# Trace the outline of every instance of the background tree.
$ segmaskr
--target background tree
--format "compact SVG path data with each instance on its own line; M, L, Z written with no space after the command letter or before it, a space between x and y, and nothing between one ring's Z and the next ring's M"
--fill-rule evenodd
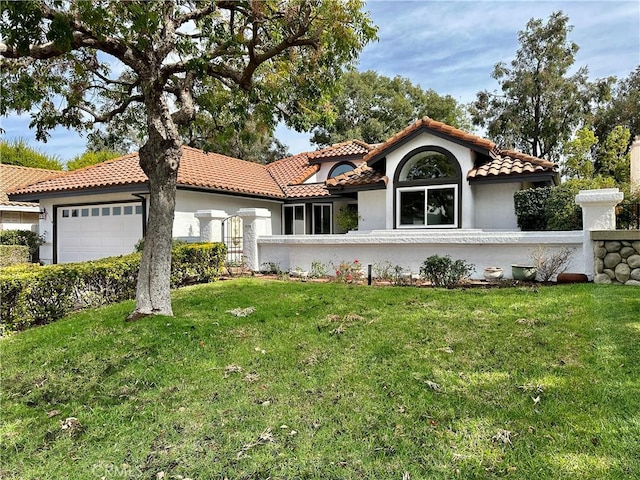
M0 141L0 161L5 164L22 166L26 167L56 170L62 170L62 164L57 158L49 156L29 146L27 142L23 139L18 139L11 142L4 141Z
M67 162L66 169L70 171L89 166L108 160L116 158L122 155L123 153L109 150L102 150L97 152L91 151L87 151L75 157L71 160Z
M566 38L572 29L568 22L568 17L560 12L553 12L545 24L541 19L531 19L518 37L520 46L509 66L502 62L496 64L492 75L500 84L501 93L485 91L479 92L470 109L473 123L487 128L488 136L499 144L517 149L529 154L558 161L563 143L569 139L575 129L579 126L591 99L598 93L606 92L602 85L592 85L587 80L587 67L581 67L572 76L568 75L579 46Z
M137 117L143 122L145 142L139 150L140 166L148 177L150 194L148 224L136 293L136 308L130 318L151 314L172 315L169 286L171 246L177 175L180 163L182 138L178 129L193 120L198 109L196 99L212 88L246 92L249 104L262 106L261 112L269 112L274 123L284 118L291 127L303 130L321 118L326 110L320 107L344 67L355 59L364 45L375 36L375 31L359 0L230 1L226 0L111 1L43 0L36 2L2 2L2 20L0 24L0 49L3 92L0 113L5 115L9 110L31 111L37 139L47 139L47 130L57 125L83 130L97 122L108 123L120 115ZM105 59L117 60L122 68L113 73Z
M432 90L424 90L419 86L414 85L407 79L399 76L391 78L380 75L373 71L359 72L352 69L341 78L337 94L331 99L336 117L331 125L315 127L311 142L321 147L352 139L359 139L369 143L378 143L384 141L416 120L425 116L462 128L468 128L463 108L449 95L442 97Z
M562 176L568 179L588 179L593 177L595 169L593 155L593 150L598 143L598 139L590 127L586 126L576 132L574 138L565 143L564 149L565 153L565 157L561 163L562 167Z

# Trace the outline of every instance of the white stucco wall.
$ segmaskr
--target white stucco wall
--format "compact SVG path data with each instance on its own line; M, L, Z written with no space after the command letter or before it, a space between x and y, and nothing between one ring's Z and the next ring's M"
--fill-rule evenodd
M230 195L213 194L209 193L179 190L176 197L176 207L173 236L190 241L199 241L200 235L200 225L198 220L194 215L197 210L223 210L229 215L235 215L240 208L265 208L271 211L272 233L281 234L281 209L282 201L262 200Z
M515 212L513 196L516 191L520 190L521 183L494 183L490 184L483 184L470 186L474 199L474 224L476 228L491 230L518 230L517 219Z
M359 226L359 231L364 231L377 230L386 228L386 205L387 191L383 189L381 190L363 191L358 193L358 208L361 218Z
M482 278L484 268L488 266L503 267L506 278L511 278L511 264L531 264L531 253L540 245L552 252L564 247L573 248L574 253L567 271L583 273L586 269L582 252L583 232L492 232L477 230L404 231L381 230L368 233L352 233L344 235L318 236L280 236L262 237L258 239L260 263L276 262L284 271L298 268L310 271L312 262L317 261L330 265L337 265L341 262L358 260L363 266L388 261L393 265L398 265L406 271L418 273L421 265L431 255L450 255L452 259L462 259L476 266L472 278Z

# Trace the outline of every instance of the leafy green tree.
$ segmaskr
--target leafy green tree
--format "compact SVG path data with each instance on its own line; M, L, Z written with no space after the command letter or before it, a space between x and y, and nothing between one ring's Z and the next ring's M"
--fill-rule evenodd
M597 172L604 177L611 177L618 183L625 183L629 181L630 175L630 156L628 147L630 143L630 133L627 128L618 125L610 131L603 142L601 142L598 151Z
M595 134L601 139L607 138L610 133L618 126L628 129L630 133L628 146L630 146L634 138L640 134L640 65L627 77L616 81L612 89L611 99L607 102L604 102L596 109L593 122Z
M48 156L29 146L24 139L18 139L11 142L4 141L0 141L0 163L11 165L15 165L34 168L38 168L56 170L62 170L62 164L57 158Z
M97 151L99 152L87 151L75 157L67 163L66 169L70 171L89 166L108 160L116 158L122 155L121 153L108 150Z
M180 163L182 138L179 129L193 120L198 110L197 98L212 90L226 89L241 93L274 123L283 119L292 127L303 131L325 116L327 96L344 67L354 61L363 46L375 37L376 31L359 0L307 0L277 1L177 0L147 1L85 0L12 2L4 0L0 30L1 79L3 87L0 115L12 110L31 111L37 138L46 138L48 130L58 124L83 131L96 123L109 123L119 116L142 123L145 143L139 150L140 164L149 179L150 194L148 224L136 294L136 307L130 318L153 314L172 315L170 296L171 246L177 175ZM112 70L106 60L117 60L122 69Z
M416 120L425 116L441 121L456 127L465 128L469 126L463 109L452 96L441 96L432 90L425 90L413 84L406 78L398 76L391 78L380 75L373 71L359 72L351 69L341 78L337 94L331 99L336 116L331 125L314 127L311 142L321 147L352 139L359 139L372 144L384 141Z
M562 176L566 178L585 179L592 178L595 170L593 156L593 149L598 143L598 139L595 135L590 127L586 126L576 132L575 137L566 143L564 149L566 156L562 163Z
M579 46L566 38L573 27L568 24L568 17L559 11L551 14L546 23L539 19L531 19L519 34L520 47L509 65L502 62L496 64L492 76L500 85L501 92L480 91L470 109L473 123L487 128L488 136L499 144L515 148L532 155L556 160L560 158L562 146L570 137L575 128L579 126L589 103L597 93L607 93L602 84L592 85L587 80L587 67L581 67L572 75L568 75Z

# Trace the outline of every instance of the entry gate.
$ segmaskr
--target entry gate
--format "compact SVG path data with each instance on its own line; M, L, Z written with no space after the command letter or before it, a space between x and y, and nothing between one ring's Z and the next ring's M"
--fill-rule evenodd
M227 253L225 266L229 275L241 274L244 268L243 247L243 222L240 216L235 215L228 217L222 221L222 235L223 241L227 248Z

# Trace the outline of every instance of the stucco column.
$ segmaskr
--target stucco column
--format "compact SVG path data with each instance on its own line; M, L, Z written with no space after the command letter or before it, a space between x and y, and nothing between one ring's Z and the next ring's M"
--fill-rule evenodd
M272 234L271 225L271 213L268 209L260 208L242 208L236 214L241 217L243 221L243 254L248 268L253 271L260 271L260 264L258 246L258 238L261 236L269 236Z
M195 216L198 220L200 224L200 240L203 242L223 242L222 224L223 220L229 216L225 211L219 210L197 210Z
M611 189L581 190L575 199L576 203L582 208L583 230L584 234L583 245L583 251L585 271L589 279L593 279L594 273L595 254L590 234L591 230L615 230L615 206L623 200L624 196L617 188L609 188Z
M635 193L636 192L640 192L640 135L635 137L635 139L631 146L630 153L630 175L631 191Z

